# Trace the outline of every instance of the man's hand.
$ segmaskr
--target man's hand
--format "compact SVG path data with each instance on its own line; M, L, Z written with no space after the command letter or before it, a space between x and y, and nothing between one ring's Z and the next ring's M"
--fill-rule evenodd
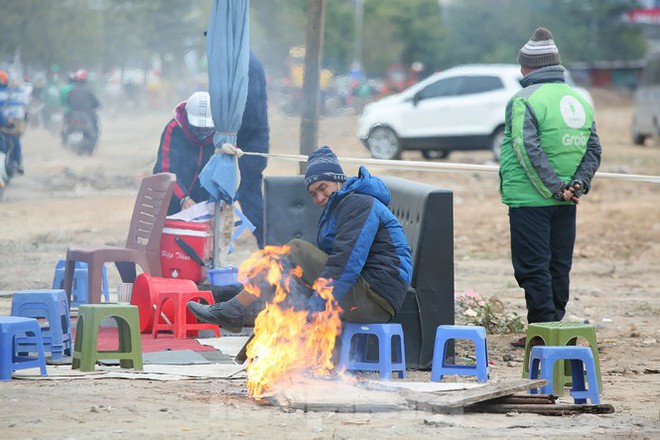
M573 192L575 196L575 197L579 198L584 192L584 185L582 181L577 179L573 179L569 184L568 186Z
M581 180L573 179L566 188L570 193L570 198L566 200L570 200L577 204L579 203L579 199L583 193L584 186Z
M572 188L568 190L569 195L567 196L570 198L566 199L572 201L576 204L579 204L579 196L575 195L575 193L572 189Z
M215 149L215 153L218 154L222 154L237 155L235 156L240 157L243 155L243 151L235 146L229 143L225 143L220 147Z
M191 198L189 197L185 197L181 202L181 208L182 210L187 209L195 205L195 201Z
M580 196L576 195L575 188L562 184L562 186L553 196L554 199L560 201L572 201L577 204L579 203L579 197ZM581 196L581 190L580 193Z

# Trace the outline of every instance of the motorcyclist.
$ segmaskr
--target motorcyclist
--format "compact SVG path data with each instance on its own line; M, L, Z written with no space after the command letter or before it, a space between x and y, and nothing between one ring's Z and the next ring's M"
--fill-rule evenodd
M22 147L20 141L20 136L24 130L25 103L21 101L17 100L18 90L10 88L9 83L9 73L0 69L0 129L3 133L0 137L0 151L6 154L9 153L9 142L13 142L14 146L10 156L7 161L19 175L25 174L22 161ZM0 187L4 187L4 180L0 183ZM4 179L1 175L0 179Z
M88 71L84 69L79 69L72 75L71 79L73 85L66 95L66 103L68 107L68 112L65 118L70 117L71 112L83 112L89 115L93 122L95 132L98 133L98 118L95 110L100 106L99 102L88 83L89 75Z

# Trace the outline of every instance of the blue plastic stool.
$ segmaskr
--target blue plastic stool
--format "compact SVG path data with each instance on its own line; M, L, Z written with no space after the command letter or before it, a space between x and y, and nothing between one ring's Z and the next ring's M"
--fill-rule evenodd
M39 367L42 377L47 375L43 346L41 336L41 330L38 322L35 318L30 318L10 316L0 316L0 381L11 381L12 377L12 372L16 370ZM37 358L17 355L20 350L17 346L16 341L20 338L30 338L35 342ZM30 334L33 336L26 336Z
M82 261L76 261L74 273L74 281L72 291L72 306L77 306L88 303L88 280L87 263ZM66 260L60 259L56 266L52 288L55 289L64 289L64 281ZM102 289L101 291L104 296L106 302L109 302L109 289L106 268L104 264L102 274Z
M486 382L488 379L488 361L486 335L486 331L484 327L476 326L465 326L439 325L436 332L432 365L431 381L437 382L441 380L443 376L453 374L467 376L476 376L478 382ZM475 355L476 361L475 365L466 365L448 364L445 358L446 346L447 342L452 339L467 339L473 341L475 348Z
M243 231L246 229L253 233L256 228L242 212L234 204L234 214L240 219L234 223L235 230L231 237L229 253L234 253L234 248L233 244Z
M599 388L602 393L603 388L600 371L598 347L595 329L594 325L565 321L560 321L556 322L540 322L528 324L522 377L527 378L529 375L530 355L533 341L542 341L541 345L537 343L533 345L558 346L574 346L579 345L577 341L586 341L591 348L594 359L599 380ZM566 385L572 385L572 376L570 362L560 362L555 365L555 370L553 382L554 386L554 396L562 396Z
M375 324L366 324L344 323L342 334L342 344L339 365L348 371L378 371L381 379L391 379L393 372L397 372L400 379L406 377L406 369L403 328L399 323ZM378 360L368 360L367 355L367 344L370 335L376 336L378 340Z
M65 291L61 289L51 290L28 290L16 292L13 297L11 315L17 317L22 317L48 320L48 325L41 328L41 337L44 352L50 352L53 360L61 360L64 354L71 355L72 343L69 309ZM19 353L28 353L33 352L38 348L34 338L17 338L16 343Z
M531 364L529 374L530 379L539 379L539 368L541 378L549 381L548 385L541 387L540 392L544 394L553 394L554 363L561 360L570 360L573 386L570 392L576 404L586 404L589 397L592 404L600 404L599 386L593 354L591 348L580 346L534 346L531 351ZM584 369L586 370L589 385L587 390L585 386ZM537 394L538 389L530 389L531 394Z

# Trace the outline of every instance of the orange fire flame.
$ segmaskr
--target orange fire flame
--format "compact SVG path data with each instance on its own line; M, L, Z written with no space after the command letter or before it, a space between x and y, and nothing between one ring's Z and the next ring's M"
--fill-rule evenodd
M303 271L300 267L285 268L283 257L290 251L288 246L269 246L255 253L239 267L239 277L245 281L245 290L256 296L261 296L265 284L274 291L273 298L269 299L264 310L255 319L254 338L247 348L247 355L250 360L247 370L248 376L248 395L258 398L269 391L290 371L304 369L316 376L327 375L334 367L332 355L337 335L341 332L340 307L333 297L329 280L319 279L314 283L313 288L326 302L326 309L308 317L308 312L305 308L297 309L292 305L292 283L298 283Z

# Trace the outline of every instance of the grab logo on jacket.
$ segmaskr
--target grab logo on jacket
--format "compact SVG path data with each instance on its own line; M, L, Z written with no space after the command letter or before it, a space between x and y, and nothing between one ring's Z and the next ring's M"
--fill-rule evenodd
M562 98L560 102L560 112L565 123L572 129L578 129L584 126L586 119L586 113L584 108L580 102L575 97L568 95Z

